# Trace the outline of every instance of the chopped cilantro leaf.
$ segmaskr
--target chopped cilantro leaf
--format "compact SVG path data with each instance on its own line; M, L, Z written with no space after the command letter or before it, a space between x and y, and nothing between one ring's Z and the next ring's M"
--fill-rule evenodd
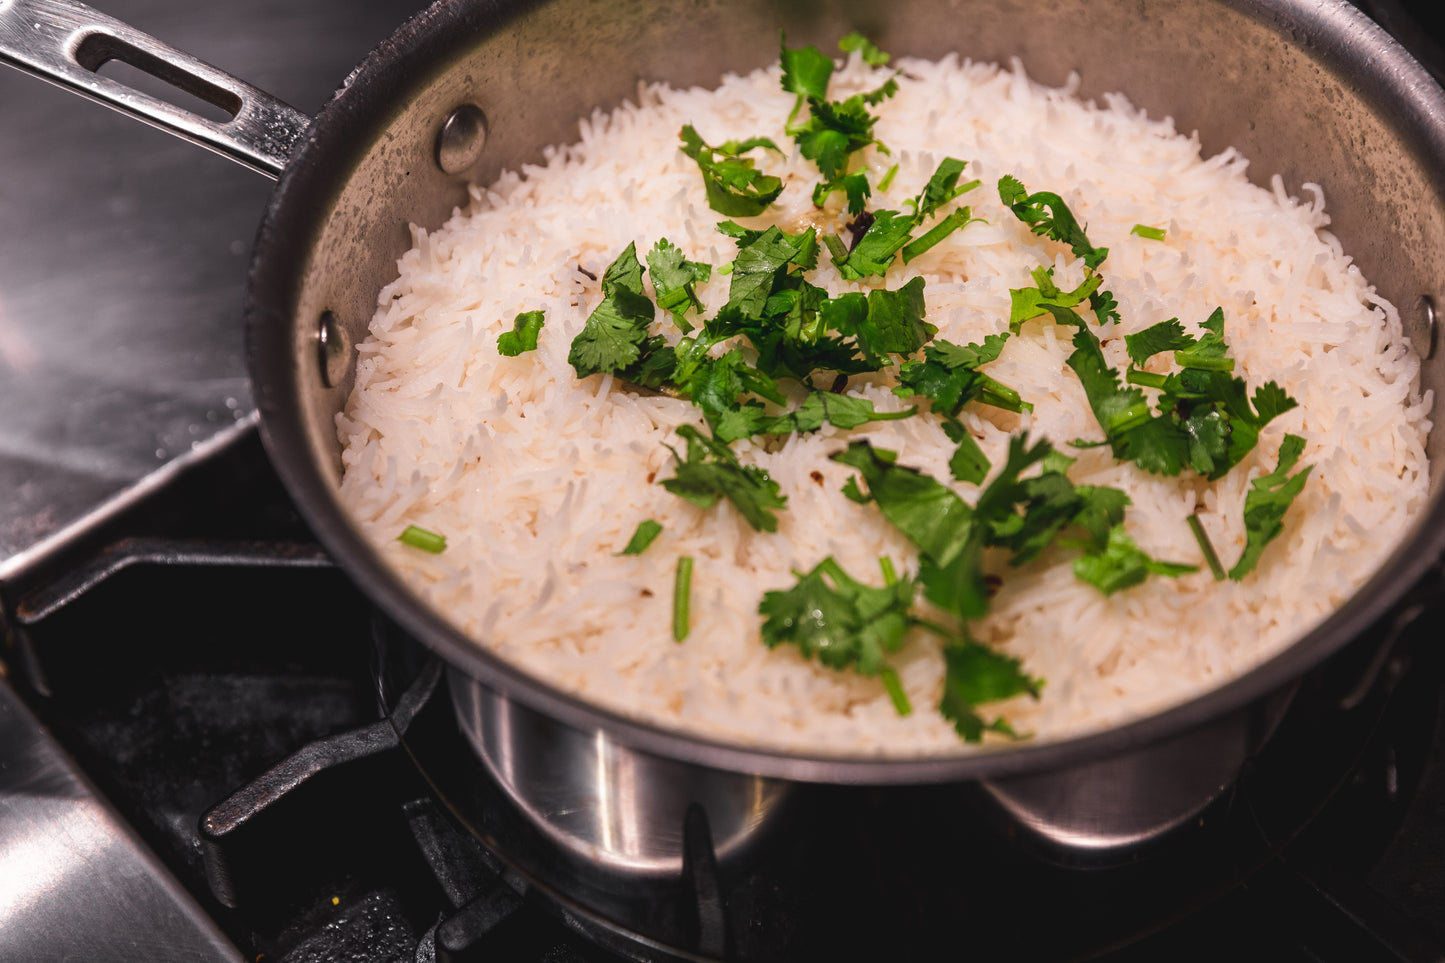
M776 531L777 521L772 510L786 508L786 497L780 495L779 486L760 468L741 465L726 444L703 435L694 426L682 425L676 431L687 441L687 459L683 459L674 451L676 462L674 476L661 482L666 489L702 508L710 508L721 498L727 498L756 531Z
M876 412L872 400L824 391L816 391L809 394L800 407L768 422L761 430L770 434L816 431L825 421L843 429L851 429L868 422L894 420L914 415L916 408L897 412Z
M875 501L886 518L917 546L926 555L947 564L959 550L972 522L973 511L952 489L916 469L897 465L894 453L883 449L876 449L866 441L854 441L843 451L831 456L832 460L855 468L868 484L868 495L863 495L852 480L850 497L860 502Z
M758 608L765 619L760 632L769 649L788 642L797 645L804 655L834 669L850 668L866 675L880 675L887 667L886 656L899 649L910 623L908 612L917 589L912 579L897 580L883 587L870 587L851 578L831 556L807 573L794 573L799 581L790 590L766 592Z
M780 179L757 170L753 159L741 156L752 149L763 148L782 153L770 139L760 137L741 142L729 141L717 147L708 146L691 125L685 125L680 132L681 150L699 165L709 205L712 209L727 216L755 216L762 213L782 191L784 185Z
M640 555L655 539L663 530L663 526L659 523L652 519L647 519L639 523L625 548L616 554L621 556L634 555Z
M1240 580L1255 568L1267 544L1283 531L1282 520L1290 505L1303 488L1313 466L1307 466L1290 478L1288 473L1298 461L1304 450L1304 438L1287 433L1278 451L1278 463L1274 472L1253 480L1245 499L1244 518L1246 533L1246 546L1239 561L1228 572L1229 578L1236 581Z
M859 220L859 228L866 222L866 230L850 248L837 239L828 241L833 260L845 278L855 280L870 276L883 276L900 250L905 263L931 249L953 232L961 229L974 220L966 207L952 212L921 237L914 240L911 232L946 203L976 186L977 180L958 187L957 182L965 166L965 162L952 158L944 158L919 196L907 202L914 209L908 214L889 210L875 210L868 215L871 220ZM849 210L857 214L861 207Z
M866 171L861 170L848 174L844 174L833 180L819 183L813 190L813 202L816 207L822 207L829 195L837 191L843 191L847 198L847 207L850 214L856 215L862 212L871 193Z
M1196 340L1185 331L1178 318L1172 318L1166 321L1158 323L1136 334L1125 335L1125 340L1130 360L1137 365L1141 365L1154 355L1167 351L1175 351L1192 346Z
M982 483L991 466L989 461L973 437L961 423L952 419L945 419L943 426L946 434L957 446L949 461L950 473L955 480L961 481L977 485Z
M827 87L834 68L833 61L811 46L789 51L784 37L780 56L782 67L782 89L797 95L797 101L787 120L786 132L794 138L802 155L816 163L826 183L836 182L845 172L851 154L875 142L872 131L876 119L866 110L897 92L897 82L891 78L876 90L854 95L842 101L827 101ZM846 39L852 49L860 49L871 64L884 54L860 38ZM800 123L795 120L805 101L808 105L810 116Z
M760 317L779 280L779 275L792 266L806 271L816 265L817 245L816 232L811 228L799 235L788 235L775 225L760 234L755 233L739 238L739 248L730 282L728 307L744 317Z
M505 356L514 357L537 348L539 333L544 324L544 313L538 310L517 314L514 320L513 330L501 333L498 338L497 344L499 353Z
M1030 194L1021 182L1006 174L998 183L998 191L1001 201L1012 210L1017 218L1030 226L1034 234L1043 235L1069 245L1074 254L1082 259L1089 268L1096 270L1107 257L1108 249L1094 247L1061 197L1055 193L1042 191Z
M868 353L879 356L889 353L905 355L914 353L931 340L938 328L925 320L924 279L920 276L910 280L899 289L892 291L875 289L867 293L867 324L855 330L861 347Z
M1013 737L1018 736L1003 718L996 718L987 722L976 712L979 705L1024 694L1038 698L1043 682L1024 672L1020 661L966 638L944 647L945 669L944 691L939 706L940 713L953 723L958 734L968 742L979 742L986 730Z
M796 94L798 99L787 121L790 125L806 98L826 99L827 89L834 67L833 60L811 45L798 49L788 49L784 35L781 39L780 61L782 69L781 84L784 90Z
M869 94L856 94L844 101L834 102L811 96L806 98L811 112L808 120L788 127L788 133L793 136L803 156L815 162L826 180L834 180L844 172L850 155L875 142L872 132L876 119L867 110L868 105L890 95L896 88L896 82L890 80L884 87Z
M1107 544L1103 551L1087 553L1074 561L1073 566L1076 577L1095 586L1106 595L1140 584L1151 574L1174 577L1196 571L1198 566L1157 561L1141 550L1120 524L1109 530Z
M1184 367L1198 370L1219 371L1232 371L1234 367L1234 360L1227 357L1227 347L1223 339L1223 330L1224 320L1222 308L1217 308L1202 325L1206 333L1196 341L1191 338L1191 345L1175 350L1175 362Z
M932 399L934 412L951 419L956 417L964 406L972 400L1017 412L1032 409L1032 405L1022 401L1017 392L982 373L978 368L998 357L1008 335L987 335L983 343L960 346L947 341L938 341L928 345L924 352L924 359L905 362L899 372L899 385L893 391L901 397L921 395Z
M639 361L648 328L654 317L654 305L642 292L642 268L636 257L635 244L630 244L604 274L602 286L604 298L587 319L582 330L572 342L568 359L580 378L603 372L620 370Z
M1196 340L1173 319L1126 338L1126 345L1136 365L1160 352L1172 349L1182 371L1166 376L1130 368L1127 381L1161 389L1156 406L1159 414L1151 413L1141 390L1120 386L1118 373L1105 362L1098 339L1071 309L1047 307L1056 318L1077 328L1073 341L1076 350L1067 361L1080 378L1096 416L1117 459L1130 460L1152 473L1174 476L1187 466L1211 481L1223 476L1253 449L1261 429L1276 416L1297 404L1272 381L1256 391L1252 407L1244 379L1230 375L1233 365L1223 338L1223 313L1217 309L1204 324L1205 334Z
M696 283L708 281L712 272L710 264L687 261L680 249L665 239L659 240L646 257L656 294L658 306L671 313L678 326L687 334L693 326L684 319L688 309L701 313L703 306L693 289Z
M640 296L645 294L642 279L645 270L637 259L635 243L629 243L628 247L613 262L604 273L602 281L602 291L605 297L623 290Z
M932 215L944 204L979 185L977 179L958 187L958 180L966 166L966 162L947 156L938 166L918 198L911 203L917 216L921 219Z
M1066 361L1080 378L1092 409L1105 434L1115 445L1115 455L1120 458L1125 433L1148 422L1150 418L1149 406L1142 392L1135 388L1126 388L1120 385L1118 374L1105 360L1097 336L1082 324L1077 327L1073 340L1076 350ZM1167 470L1159 472L1165 474L1177 474L1181 467L1175 464L1172 471Z
M1121 320L1118 311L1118 304L1111 291L1099 290L1089 294L1090 309L1095 313L1097 319L1100 324Z
M702 409L717 439L725 444L761 431L769 419L761 405L756 402L741 402L738 397L746 391L781 404L785 399L771 378L747 363L741 350L734 349L718 357L700 359L678 383L694 404Z
M1072 520L1073 524L1083 527L1090 534L1090 541L1086 546L1086 551L1097 552L1107 548L1111 530L1122 523L1126 507L1132 502L1122 490L1106 486L1079 485L1074 488L1075 494L1081 500Z
M1087 298L1092 297L1103 279L1098 274L1090 274L1075 290L1065 292L1059 289L1052 279L1053 269L1037 268L1032 272L1036 283L1036 287L1011 290L1010 330L1016 334L1024 322L1049 312L1053 308L1073 308Z
M833 260L843 277L850 280L858 280L868 276L883 276L891 265L895 256L911 239L910 233L916 221L915 215L888 210L872 211L873 220L857 244L840 259L835 250Z
M881 50L859 32L854 31L844 36L839 42L839 49L844 52L860 51L863 61L871 66L879 66L886 65L891 59L891 55Z

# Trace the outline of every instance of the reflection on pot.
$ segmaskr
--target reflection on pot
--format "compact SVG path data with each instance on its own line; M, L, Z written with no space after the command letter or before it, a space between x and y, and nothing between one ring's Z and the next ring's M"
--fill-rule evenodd
M1197 817L1234 782L1246 760L1264 744L1290 704L1295 690L1293 686L1258 704L1130 752L1060 769L981 781L984 792L1002 811L1004 822L1016 828L1051 860L1072 865L1102 866L1137 858L1141 849L1158 842Z
M584 732L544 716L454 670L447 673L458 724L495 780L538 830L560 846L590 863L630 875L656 876L682 873L685 847L684 826L690 806L705 814L714 854L722 862L738 857L776 816L792 787L783 781L701 767L640 752L618 743L603 729Z

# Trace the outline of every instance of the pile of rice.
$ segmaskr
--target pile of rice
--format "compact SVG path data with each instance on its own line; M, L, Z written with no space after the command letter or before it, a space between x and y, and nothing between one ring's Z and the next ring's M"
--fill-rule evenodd
M872 505L855 505L839 492L852 471L827 459L854 437L897 452L899 461L947 482L951 445L933 415L732 446L743 463L764 467L789 499L775 534L757 534L727 502L705 511L666 491L679 424L703 424L689 402L623 391L607 375L579 381L566 359L571 341L601 297L598 277L630 241L642 255L665 236L693 259L721 266L735 257L735 243L716 232L697 166L677 149L679 128L691 122L708 143L766 134L791 156L759 155L759 166L788 184L773 208L747 225L841 231L840 195L816 212L809 196L819 176L782 130L793 103L774 68L724 79L716 90L640 86L636 103L582 121L580 142L548 151L545 165L504 175L432 235L419 229L361 344L355 391L337 425L345 448L342 497L370 537L420 595L483 646L537 677L625 715L739 744L821 754L916 756L970 751L936 710L944 670L936 639L919 630L892 661L916 711L900 718L877 679L825 669L786 645L770 652L760 641L758 601L832 554L852 576L880 585L879 557L915 572L918 553ZM898 95L880 106L876 133L893 154L865 151L875 185L895 161L899 174L869 207L903 209L946 155L964 159L983 186L960 199L983 218L886 278L890 289L921 273L937 337L964 344L1007 329L1011 287L1030 286L1030 268L1050 265L1065 290L1084 280L1083 265L1063 246L1035 236L1000 204L993 186L1003 173L1063 196L1095 243L1111 250L1101 269L1123 318L1100 332L1111 364L1127 365L1122 336L1177 315L1191 332L1221 305L1230 352L1251 389L1273 378L1301 403L1267 427L1256 450L1220 482L1152 476L1100 449L1073 451L1068 440L1102 437L1077 378L1065 365L1073 331L1030 321L987 372L1035 404L1031 416L971 405L962 416L997 469L1013 432L1046 438L1079 459L1069 473L1074 483L1119 486L1133 499L1125 527L1152 557L1202 566L1181 579L1156 578L1109 598L1073 577L1070 550L1054 549L1021 570L991 556L1004 583L973 633L1048 681L1039 701L1023 697L990 707L1039 741L1077 735L1168 707L1236 676L1290 644L1343 602L1388 553L1426 502L1429 403L1395 309L1377 296L1329 232L1320 189L1306 183L1303 199L1251 185L1236 151L1201 160L1198 142L1113 95L1093 104L1031 82L1018 65L903 60L880 72L853 55L834 76L831 97L874 88L900 67ZM1196 510L1227 568L1244 548L1243 503L1250 479L1271 471L1284 433L1303 435L1313 473L1255 572L1240 582L1213 582L1184 519ZM691 633L681 645L671 639L673 573L679 555L694 556ZM546 312L538 351L499 357L496 337L526 310ZM889 412L903 409L888 374L854 377L848 389ZM445 534L449 547L435 557L395 541L409 523ZM615 555L648 517L665 531L642 556ZM866 287L841 280L824 254L812 280L834 294ZM728 278L717 274L698 290L710 316L727 300ZM1162 243L1130 234L1135 223L1167 229ZM979 489L954 483L969 504ZM676 331L661 311L657 330Z

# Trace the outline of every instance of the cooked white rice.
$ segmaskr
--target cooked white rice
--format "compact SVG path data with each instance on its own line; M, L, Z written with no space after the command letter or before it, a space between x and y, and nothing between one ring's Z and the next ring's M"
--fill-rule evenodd
M734 243L716 232L696 164L677 149L679 128L691 122L709 143L764 134L792 152L782 126L793 104L772 67L703 91L641 85L635 103L582 121L578 143L548 151L545 165L505 174L434 234L417 229L360 348L355 391L337 425L345 447L342 497L376 545L422 596L480 644L533 675L623 714L741 744L814 753L913 755L969 751L937 711L943 664L936 640L919 630L893 662L916 710L900 718L877 679L821 668L787 645L771 652L759 640L758 600L831 554L854 576L878 584L878 557L914 571L917 552L877 511L840 495L850 471L826 457L862 437L943 481L952 449L933 416L733 445L742 462L766 468L788 499L776 534L756 534L728 503L703 511L655 484L670 475L677 425L703 422L690 403L618 390L608 375L579 381L566 360L570 343L601 296L597 278L630 241L643 253L663 236L715 267L733 259ZM1122 336L1177 315L1191 331L1220 304L1230 351L1251 387L1277 379L1301 404L1269 425L1254 453L1219 482L1152 476L1100 449L1072 452L1066 441L1101 436L1076 375L1066 367L1072 331L1031 321L987 370L1036 406L1030 416L970 405L963 417L996 467L1019 430L1078 455L1073 481L1122 487L1133 500L1125 526L1141 547L1162 560L1201 563L1184 518L1196 510L1227 568L1244 548L1243 503L1250 479L1271 470L1284 433L1303 435L1313 473L1255 572L1239 583L1215 583L1206 569L1178 579L1158 578L1109 598L1073 577L1070 551L1057 548L1018 571L993 557L1004 584L974 633L1048 680L1041 700L1023 697L992 707L1039 740L1059 739L1153 712L1214 687L1277 652L1339 606L1385 557L1426 502L1429 404L1395 309L1378 297L1328 231L1321 190L1307 183L1301 198L1251 185L1236 151L1201 160L1198 142L1113 95L1093 104L1031 82L1021 70L948 58L938 63L902 60L898 96L880 106L876 132L893 156L866 152L876 182L897 161L898 177L870 206L900 209L946 155L964 159L985 185L961 199L983 218L886 279L891 289L922 273L930 321L957 344L1007 330L1010 288L1030 285L1030 268L1051 264L1065 289L1083 280L1082 265L1061 245L1035 237L1000 204L992 186L1003 173L1062 196L1108 256L1101 269L1124 320L1101 333L1111 364L1127 363ZM773 208L749 225L840 230L839 197L814 212L812 161L768 155L759 164L789 184ZM671 638L673 574L679 555L695 557L691 635L680 645ZM519 312L537 309L547 317L537 352L501 358L495 342ZM885 77L852 56L834 78L832 96L873 88ZM884 375L855 377L849 390L890 411L904 407ZM446 534L448 549L435 557L395 541L408 523ZM638 523L652 517L665 531L641 557L617 557ZM840 280L825 255L813 280L834 294L863 287ZM726 275L699 287L709 316L728 299ZM1167 229L1163 243L1129 234L1140 223ZM955 485L970 504L978 488Z

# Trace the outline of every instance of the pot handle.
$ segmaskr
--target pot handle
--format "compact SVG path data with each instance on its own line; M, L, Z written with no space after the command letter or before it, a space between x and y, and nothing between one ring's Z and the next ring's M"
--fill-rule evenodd
M207 148L272 178L280 177L294 146L310 125L310 117L266 93L83 4L64 0L0 0L0 61ZM109 61L123 62L225 111L231 119L216 122L96 72Z

